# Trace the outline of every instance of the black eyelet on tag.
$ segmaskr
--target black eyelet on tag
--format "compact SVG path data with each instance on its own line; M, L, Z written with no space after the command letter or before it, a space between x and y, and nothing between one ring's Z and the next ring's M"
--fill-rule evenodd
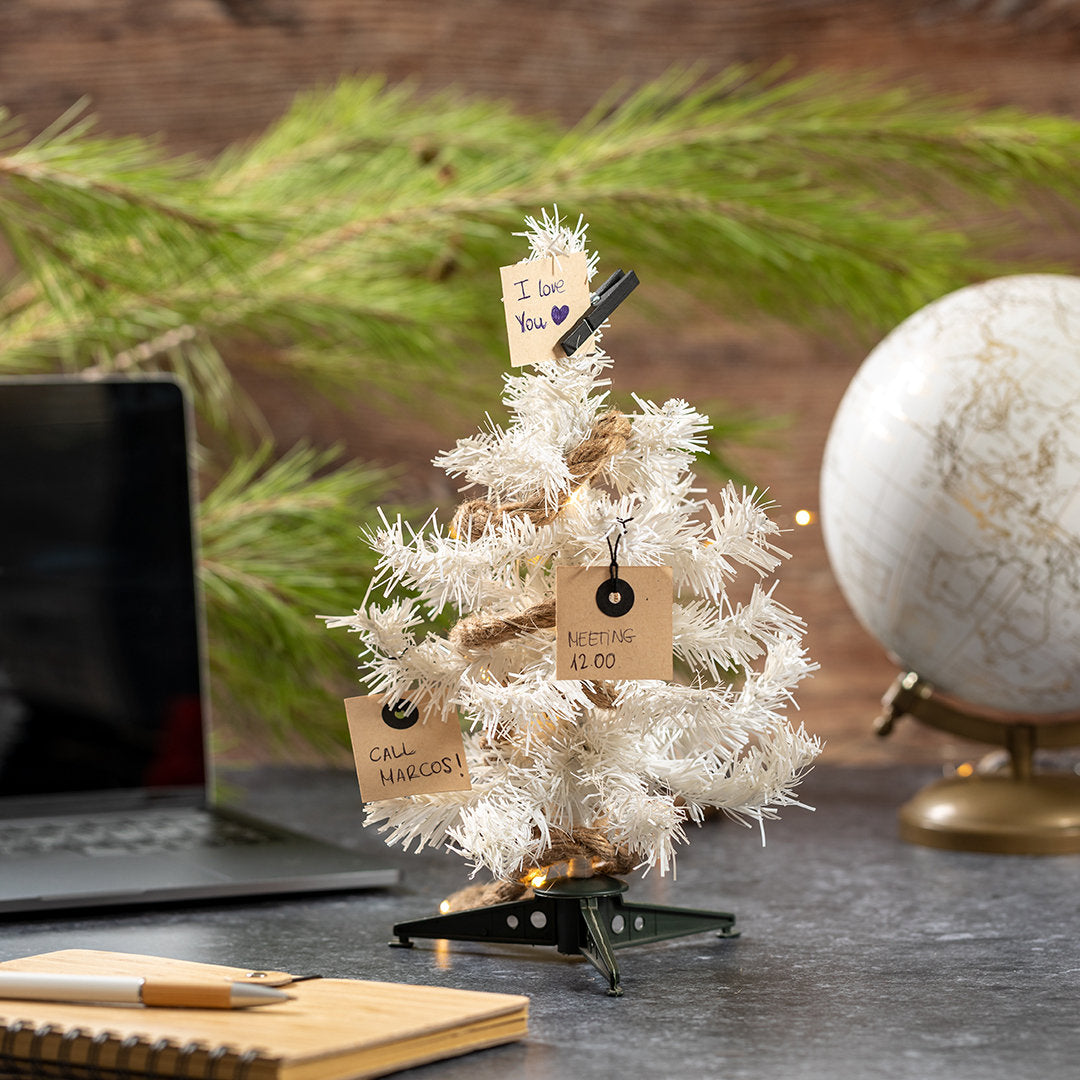
M633 588L624 580L609 577L602 582L596 593L596 605L602 613L610 617L620 617L628 613L633 606L635 600ZM619 599L615 602L610 598L617 593Z
M419 719L419 713L417 708L406 700L398 700L393 706L384 705L382 709L382 720L391 728L402 730L412 727Z

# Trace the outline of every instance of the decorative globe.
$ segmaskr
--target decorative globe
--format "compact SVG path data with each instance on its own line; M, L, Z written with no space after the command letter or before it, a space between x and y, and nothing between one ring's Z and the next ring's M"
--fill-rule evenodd
M905 320L868 355L843 397L826 442L821 482L821 520L830 563L844 595L861 622L903 668L913 670L933 686L972 705L1010 713L1046 714L1080 709L1080 277L1041 274L1004 277L962 289L937 300Z

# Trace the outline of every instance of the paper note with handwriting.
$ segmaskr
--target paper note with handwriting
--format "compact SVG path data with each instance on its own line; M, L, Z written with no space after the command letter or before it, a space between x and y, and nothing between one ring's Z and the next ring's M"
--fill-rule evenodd
M610 566L561 566L556 568L556 680L671 679L673 674L673 589L671 567L618 567L617 585L612 584Z
M523 261L500 269L511 365L516 367L556 358L566 360L566 354L557 344L591 305L587 276L587 253L579 252Z
M346 698L345 705L356 770L362 799L368 801L411 795L470 789L471 783L465 757L460 726L456 720L429 719L425 724L419 708L406 700L387 705L380 695Z

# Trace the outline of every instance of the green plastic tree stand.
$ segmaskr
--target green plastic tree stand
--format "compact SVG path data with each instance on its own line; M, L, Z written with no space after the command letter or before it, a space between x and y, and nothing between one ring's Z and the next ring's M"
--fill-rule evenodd
M414 937L507 944L553 946L562 954L584 956L606 977L611 997L623 994L615 950L712 930L721 938L737 937L734 914L625 902L622 896L628 887L625 882L603 875L585 879L562 878L535 892L530 898L403 922L395 925L393 947L412 947Z

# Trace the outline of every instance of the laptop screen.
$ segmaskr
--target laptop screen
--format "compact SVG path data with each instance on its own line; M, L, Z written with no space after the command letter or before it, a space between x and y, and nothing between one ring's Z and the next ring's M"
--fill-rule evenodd
M185 402L178 384L168 379L91 381L57 378L0 380L0 813L59 806L124 805L147 793L173 796L205 783L197 599L194 575Z

